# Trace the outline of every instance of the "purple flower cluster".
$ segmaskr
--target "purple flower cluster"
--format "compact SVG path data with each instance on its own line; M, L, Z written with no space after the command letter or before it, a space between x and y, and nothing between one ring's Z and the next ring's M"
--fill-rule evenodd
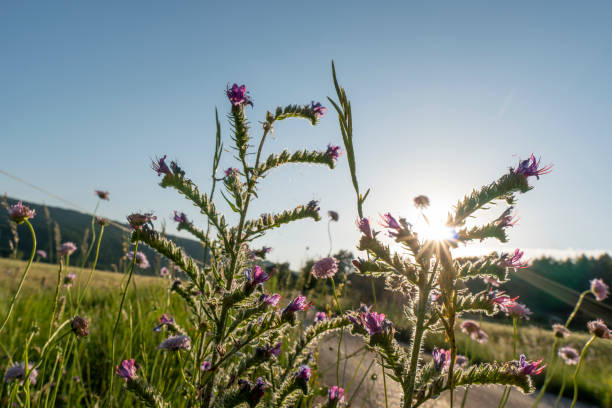
M334 404L339 404L343 403L345 398L344 395L344 389L335 385L328 389L328 396L329 402L333 403Z
M258 377L254 385L249 380L241 379L238 382L240 389L241 393L247 395L250 403L256 404L262 398L265 393L265 390L268 386L262 377Z
M324 116L327 110L327 108L321 105L321 103L312 101L310 106L309 108L314 112L316 117L319 119L323 116Z
M525 355L521 353L519 363L519 367L522 374L529 375L536 375L541 374L545 367L540 365L543 360L533 361L527 361Z
M401 225L398 222L390 213L386 213L382 215L381 216L381 223L380 221L381 226L390 230L394 230L395 231L390 231L388 232L389 236L393 238L397 237L398 234L401 229Z
M20 224L24 222L29 219L32 219L35 215L35 210L31 210L28 206L23 205L22 201L20 201L16 204L11 206L9 210L9 216L14 223Z
M251 287L258 285L258 284L262 284L267 281L271 277L258 265L252 269L248 268L244 271L244 275L247 282Z
M165 162L167 155L164 155L164 156L155 160L152 161L152 169L157 172L158 176L163 175L161 174L168 175L172 175L172 173L170 169Z
M504 265L509 268L513 268L515 272L519 269L526 268L530 265L528 260L521 260L525 252L516 249L513 255L503 254L502 258Z
M60 245L59 251L58 251L60 256L69 256L73 254L77 249L77 246L72 242L65 242Z
M369 238L373 238L373 234L370 225L370 220L367 218L361 218L356 221L357 228L361 231L360 232Z
M188 224L189 222L185 213L182 212L174 211L173 220L178 223L181 224Z
M316 278L321 279L330 278L336 275L338 271L338 260L333 257L326 257L316 262L313 266L311 270L312 275Z
M154 333L159 331L166 325L171 325L174 323L174 319L164 313L159 319L160 324L153 329Z
M191 350L191 340L188 336L184 335L173 336L169 337L157 346L157 349L173 351L184 350Z
M302 365L298 368L296 377L306 382L308 382L311 376L311 370L309 366L305 365Z
M136 254L136 258L135 262L138 267L142 269L147 269L151 266L145 254L139 251ZM134 253L135 252L131 251L126 254L126 256L130 261L134 259Z
M602 301L609 296L609 288L602 279L594 279L590 281L590 289L593 294L596 298L597 301Z
M239 86L237 83L234 83L230 89L229 85L226 90L226 94L233 106L244 106L249 105L254 106L246 90L246 86L244 85Z
M224 173L225 177L231 177L236 176L239 174L239 170L236 168L231 168L231 167L224 170Z
M370 336L377 334L383 331L385 320L385 315L381 313L374 312L370 312L366 306L364 310L359 314L359 320L352 315L348 315L349 321L350 319L353 324L360 325L367 331Z
M298 295L297 297L290 302L284 310L286 312L292 312L303 311L307 310L312 306L312 302L308 303L306 297L302 295Z
M204 372L208 371L210 370L212 366L211 362L204 360L206 361L203 361L200 367L200 370Z
M24 362L16 363L9 367L6 372L4 377L4 381L8 383L14 381L14 380L19 381L22 385L24 381L26 373L26 367ZM28 374L29 380L31 384L36 384L36 380L38 375L38 370L35 368L33 363L29 362L28 365Z
M327 316L325 312L320 311L315 313L314 321L315 323L318 322L327 320Z
M137 377L136 373L138 366L133 358L128 360L123 360L120 365L116 366L115 373L120 377L125 380L132 380Z
M264 294L260 296L260 301L269 305L273 307L277 306L280 300L280 295L278 294L274 294L270 295L268 294Z
M531 154L530 158L520 161L517 167L514 171L515 174L519 174L526 177L535 176L538 180L540 175L547 174L551 172L552 166L551 164L543 166L540 165L541 160L539 159L536 160L534 155Z
M337 161L340 156L341 156L342 152L340 146L336 146L334 145L328 144L326 154L329 157L334 161Z
M439 349L435 346L432 352L432 355L434 366L437 371L442 371L449 363L451 356L450 350Z
M158 218L151 213L143 213L145 214L137 213L132 213L126 217L128 222L133 229L138 230L142 229L146 225L147 225L153 228L152 222Z

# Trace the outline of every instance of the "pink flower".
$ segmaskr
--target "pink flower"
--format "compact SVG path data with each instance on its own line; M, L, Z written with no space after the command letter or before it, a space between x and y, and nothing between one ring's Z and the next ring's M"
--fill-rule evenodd
M181 224L187 224L188 222L187 216L183 212L179 213L176 211L174 211L174 213L173 220L178 223Z
M146 213L142 214L138 213L133 213L127 216L128 222L133 229L137 230L142 229L143 226L147 225L153 228L152 222L158 218L151 213Z
M529 308L525 305L517 302L508 302L502 306L502 310L509 316L519 318L524 318L529 320L529 317L532 313Z
M28 207L22 204L22 201L20 201L16 204L11 206L9 210L9 216L14 223L20 224L24 222L29 219L32 219L35 215L35 210L32 210Z
M521 372L526 375L538 375L544 370L545 366L540 366L542 360L534 361L527 361L525 354L520 355L519 365Z
M559 349L558 354L564 361L566 365L577 365L579 361L579 353L575 348L568 346L566 346Z
M338 146L334 146L330 144L328 144L327 148L326 155L331 158L334 162L338 160L342 153L341 148Z
M368 218L360 218L362 219L356 221L356 224L361 233L365 235L369 238L373 238L372 230L371 230L370 226L370 222Z
M306 365L301 365L298 369L297 373L297 377L302 380L308 382L311 376L311 369Z
M156 326L153 330L155 332L160 331L164 325L170 325L174 323L174 319L173 318L166 315L167 314L162 314L160 318L159 319L160 325Z
M540 177L538 176L550 173L552 168L551 164L544 166L540 166L540 159L536 160L534 155L532 153L529 159L520 161L517 167L514 171L515 174L520 174L526 177L532 176L536 176L537 180Z
M277 306L280 300L280 295L278 294L268 295L270 294L265 294L260 296L260 301L264 302L273 307Z
M157 172L158 176L163 174L167 175L171 175L172 173L170 169L165 162L167 155L164 155L164 156L153 161L152 162L152 169Z
M96 190L94 192L100 199L105 200L109 200L109 193L108 191Z
M338 260L333 257L327 257L320 260L314 264L311 270L312 275L320 279L330 278L334 276L338 271Z
M236 168L231 168L231 167L224 170L224 173L225 177L231 177L236 176L239 174L239 170Z
M529 267L529 261L521 260L525 252L516 249L513 255L504 254L502 257L505 266L509 268L514 268L515 272L519 269Z
M164 266L160 270L160 276L162 277L166 277L170 275L170 269Z
M318 102L316 103L312 100L310 107L310 109L314 112L316 117L319 119L326 113L327 109Z
M136 259L135 264L142 269L147 269L151 266L145 254L139 251L136 254ZM134 253L135 252L131 251L126 254L126 256L130 261L134 259Z
M327 316L325 312L320 312L322 311L315 313L314 321L315 323L318 322L327 320Z
M561 338L565 338L569 336L571 334L569 329L567 329L564 325L560 324L553 324L553 326L552 326L555 337Z
M116 366L115 373L120 377L127 381L128 380L132 380L137 377L136 372L138 367L135 363L134 358L129 360L123 360L120 365Z
M60 256L69 256L73 254L77 249L77 247L74 243L70 242L65 242L60 245L59 252Z
M335 385L328 389L328 395L329 401L333 403L340 404L344 402L344 389Z
M10 382L16 380L23 384L25 378L26 372L26 367L24 362L16 363L9 367L6 372L4 378L5 382ZM34 366L33 362L28 362L28 374L29 380L31 384L36 384L38 374L38 370Z
M37 250L36 253L40 258L45 259L47 258L47 254L46 251L42 250Z
M238 86L238 84L234 83L231 88L227 87L226 94L233 106L244 106L249 105L254 106L249 96L245 85Z
M593 294L596 298L597 301L602 301L608 297L609 293L609 288L602 279L594 279L590 281L590 289Z
M212 365L211 362L204 360L206 361L203 361L200 367L200 370L204 372L205 372L211 369Z
M63 285L68 288L71 287L76 280L77 277L76 274L72 273L68 273L63 279Z
M306 297L302 295L299 295L299 296L292 300L285 309L285 311L291 312L304 311L308 309L312 306L312 302L308 303Z
M360 317L361 323L366 330L370 336L374 335L382 331L383 327L383 322L385 319L385 315L381 313L373 312L369 312L365 313L361 313Z
M460 325L461 330L466 334L471 335L474 333L477 333L480 329L480 327L476 321L472 320L464 320Z
M157 348L158 349L174 351L181 350L191 350L191 340L188 336L182 335L178 335L169 337L159 344Z
M255 286L259 284L262 284L268 280L269 280L270 276L265 271L264 273L263 269L258 265L253 268L254 269L247 268L244 272L245 277L250 286Z
M597 337L608 339L612 336L608 328L602 319L596 319L598 320L591 321L586 324L590 333Z

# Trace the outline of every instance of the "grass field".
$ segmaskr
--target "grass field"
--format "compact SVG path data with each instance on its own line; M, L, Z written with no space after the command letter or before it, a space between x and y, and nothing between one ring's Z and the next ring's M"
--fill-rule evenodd
M67 330L61 331L60 339L49 348L51 353L59 353L61 348L75 348L70 361L59 361L40 368L39 384L33 393L37 406L66 406L95 406L108 397L109 374L112 364L110 357L112 331L120 299L120 288L125 277L121 274L95 271L89 293L85 296L81 308L77 310L77 298L90 271L70 268L77 276L77 283L70 288L62 288L61 295L66 297L66 305L60 323L78 313L88 318L90 323L90 335L85 338L76 338ZM157 351L156 347L165 336L152 330L162 312L172 314L179 324L195 335L197 322L188 321L188 314L181 300L168 295L168 282L162 278L135 276L129 292L121 323L118 329L115 363L125 358L133 358L143 366L141 371L150 383L160 389L165 395L179 397L184 390L179 386L180 364L176 356ZM35 263L30 272L14 313L0 340L2 351L0 368L4 371L12 361L23 361L24 343L34 328L38 333L33 338L28 360L36 362L49 333L48 323L57 280L57 266ZM612 399L612 341L597 340L590 350L580 378L580 399L595 402L604 407L609 407ZM490 338L486 345L475 344L462 335L459 338L459 352L470 355L472 362L511 359L512 327L505 324L482 322ZM518 350L532 359L548 358L552 341L552 332L535 327L520 327ZM0 263L0 302L4 311L24 267L25 262L2 259ZM133 406L133 395L122 391L123 384L115 379L113 398L122 406ZM64 370L60 384L44 384L44 379L52 370ZM579 348L584 344L588 336L582 332L571 336L567 342ZM11 388L4 383L0 392L0 405L4 405ZM556 392L562 383L560 370L550 386L551 392ZM444 344L443 339L432 336L427 341L426 348ZM320 310L331 298L321 295L314 300ZM55 405L49 403L57 391L57 401ZM568 379L572 370L565 370ZM401 320L394 323L401 328ZM571 396L571 386L566 390Z

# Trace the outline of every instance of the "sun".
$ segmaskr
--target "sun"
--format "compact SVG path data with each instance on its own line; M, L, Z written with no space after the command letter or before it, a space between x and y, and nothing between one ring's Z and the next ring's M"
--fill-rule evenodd
M454 229L446 226L447 215L443 209L429 208L419 216L418 220L415 224L415 230L418 234L421 237L425 240L434 241L452 240L456 238L456 234Z

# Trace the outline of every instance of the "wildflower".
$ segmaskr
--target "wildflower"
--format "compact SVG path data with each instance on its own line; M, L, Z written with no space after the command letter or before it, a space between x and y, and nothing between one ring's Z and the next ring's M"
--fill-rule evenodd
M19 380L22 385L26 374L26 370L24 362L20 363L16 363L8 368L6 374L5 372L4 381L8 383L14 380ZM28 365L28 374L29 380L31 384L36 384L36 379L39 371L35 368L33 363L29 362Z
M297 373L297 377L302 380L308 382L311 376L311 370L309 366L305 365L301 365L298 369Z
M281 346L282 344L280 342L273 346L269 344L264 347L256 347L255 352L258 357L266 362L270 357L275 356L277 359L281 352Z
M9 210L9 216L14 223L19 224L24 222L29 219L32 219L35 215L35 210L32 210L28 207L22 204L22 201L20 201L16 204L11 206Z
M238 86L235 82L230 89L228 85L226 92L226 94L233 106L242 106L249 105L254 106L247 91L245 85Z
M115 373L120 377L127 381L128 380L132 380L137 377L136 372L138 366L133 358L129 360L123 360L120 365L116 366Z
M368 218L362 218L358 220L357 219L356 224L358 228L361 232L363 234L369 238L373 238L372 230L371 230L370 226L370 222Z
M312 100L310 107L310 109L314 112L316 117L319 119L323 116L324 116L327 110L327 109L318 102L316 103Z
M529 261L522 260L524 253L517 248L512 256L505 254L501 256L505 266L509 268L513 268L515 272L519 269L525 268L529 266Z
M326 257L316 262L313 266L311 270L312 275L316 278L322 279L329 278L333 277L338 271L338 260L333 257Z
M273 307L277 306L280 300L280 295L278 294L268 295L270 294L264 294L260 296L260 301L264 302Z
M511 206L497 219L498 227L502 228L511 227L515 225L519 220L517 217L512 214L513 207Z
M568 346L566 346L559 349L558 354L563 360L567 365L577 365L579 361L579 353L575 348Z
M340 404L344 402L344 389L335 385L328 389L328 396L329 400L331 403Z
M203 361L200 367L200 370L204 372L208 371L210 370L212 366L211 362L204 360L206 361Z
M133 229L137 230L142 229L143 226L148 225L152 228L153 226L152 221L158 218L151 213L146 213L142 214L138 213L133 213L127 216L128 222Z
M136 255L136 259L135 261L136 265L142 269L147 269L151 266L145 254L139 251L137 251ZM134 259L134 253L133 251L129 251L126 255L126 256L130 261Z
M608 297L609 293L609 288L602 279L594 279L590 281L590 289L593 294L596 298L597 301L602 301Z
M248 268L244 271L244 274L248 284L253 287L259 284L262 284L267 281L271 277L258 265L252 269Z
M394 217L389 213L385 213L385 214L381 216L381 225L386 228L389 229L395 230L397 232L389 232L389 236L392 237L397 237L398 233L401 229L400 225Z
M485 331L481 330L477 330L479 331L474 334L476 335L472 335L471 338L480 344L486 344L488 340L488 336Z
M239 170L236 168L231 168L231 167L224 170L224 173L225 177L231 177L236 176L239 174Z
M89 332L88 327L89 324L87 320L79 316L75 316L71 322L71 327L73 331L77 336L84 337L88 336Z
M551 164L543 166L540 166L541 159L536 160L534 155L531 154L530 158L520 161L517 167L514 171L515 174L520 174L526 177L532 176L536 176L537 180L540 177L538 176L550 173L552 166Z
M483 281L484 283L492 286L493 287L498 287L502 284L501 283L497 277L485 275L483 279Z
M382 324L385 319L385 315L381 313L373 312L369 312L360 314L361 323L366 330L369 334L371 336L375 335L383 330Z
M106 226L110 223L108 219L101 216L97 216L96 219L97 224L100 226Z
M281 345L282 345L279 341L276 345L269 350L270 354L271 354L275 357L277 357L280 355L281 351Z
M339 220L339 216L338 212L331 210L328 211L328 216L329 216L331 221L337 222Z
M414 204L417 209L425 209L429 207L430 203L430 201L428 197L424 195L420 195L414 198Z
M191 350L191 340L188 336L184 335L176 335L178 336L173 336L166 338L162 343L158 345L157 349L160 349L174 351L185 349L184 350Z
M74 243L70 242L65 242L60 245L59 251L59 255L62 256L69 256L73 254L77 249L77 247Z
M68 288L72 286L76 280L77 277L76 274L72 273L68 273L63 279L63 283L64 287Z
M265 390L268 386L262 377L258 377L256 381L251 392L251 397L253 402L256 402L260 400L263 396L265 392Z
M299 295L289 303L287 307L284 310L284 312L291 312L304 311L308 309L312 306L312 302L308 303L306 297L302 295Z
M464 320L460 325L462 332L471 336L473 333L477 333L480 328L480 327L476 321L472 320Z
M46 251L42 250L37 250L36 253L40 258L45 259L47 258L47 254Z
M440 371L447 365L451 355L450 350L440 349L434 347L432 354L435 370Z
M315 313L314 321L315 323L318 322L327 320L327 316L325 312L320 312L322 311Z
M602 319L598 319L593 321L588 322L587 325L589 332L593 335L600 338L609 339L611 336L610 331Z
M179 213L176 211L174 211L173 221L180 223L178 224L187 224L188 222L187 216L183 212Z
M465 356L461 355L456 355L455 362L455 366L460 367L458 368L463 368L467 367L469 363L469 359Z
M553 326L552 326L555 337L560 338L565 338L569 336L570 334L570 330L563 325L561 324L553 324Z
M306 208L309 210L317 212L320 210L319 203L320 202L316 200L312 200L307 203Z
M164 266L160 270L160 276L162 277L166 277L170 275L170 271L169 268Z
M109 200L109 193L108 191L96 190L93 192L102 200Z
M160 158L156 158L156 160L152 161L152 169L157 172L158 176L159 176L163 174L168 175L172 175L172 173L170 169L165 162L167 155L164 155L164 156Z
M170 317L164 313L160 316L159 320L160 324L153 329L154 332L157 332L161 330L163 326L168 325L172 325L174 322L174 318Z
M327 148L326 155L331 158L334 162L338 160L342 153L340 146L334 146L330 144L328 144Z
M519 318L524 318L529 320L529 317L532 313L529 308L525 305L517 302L509 302L504 304L502 310L509 316Z
M511 298L502 291L493 290L492 292L491 290L491 299L492 303L498 305L503 311L504 305L514 302L518 297Z
M540 366L542 360L534 361L527 361L525 355L521 353L519 363L519 367L522 374L529 375L538 375L544 370L545 366Z

